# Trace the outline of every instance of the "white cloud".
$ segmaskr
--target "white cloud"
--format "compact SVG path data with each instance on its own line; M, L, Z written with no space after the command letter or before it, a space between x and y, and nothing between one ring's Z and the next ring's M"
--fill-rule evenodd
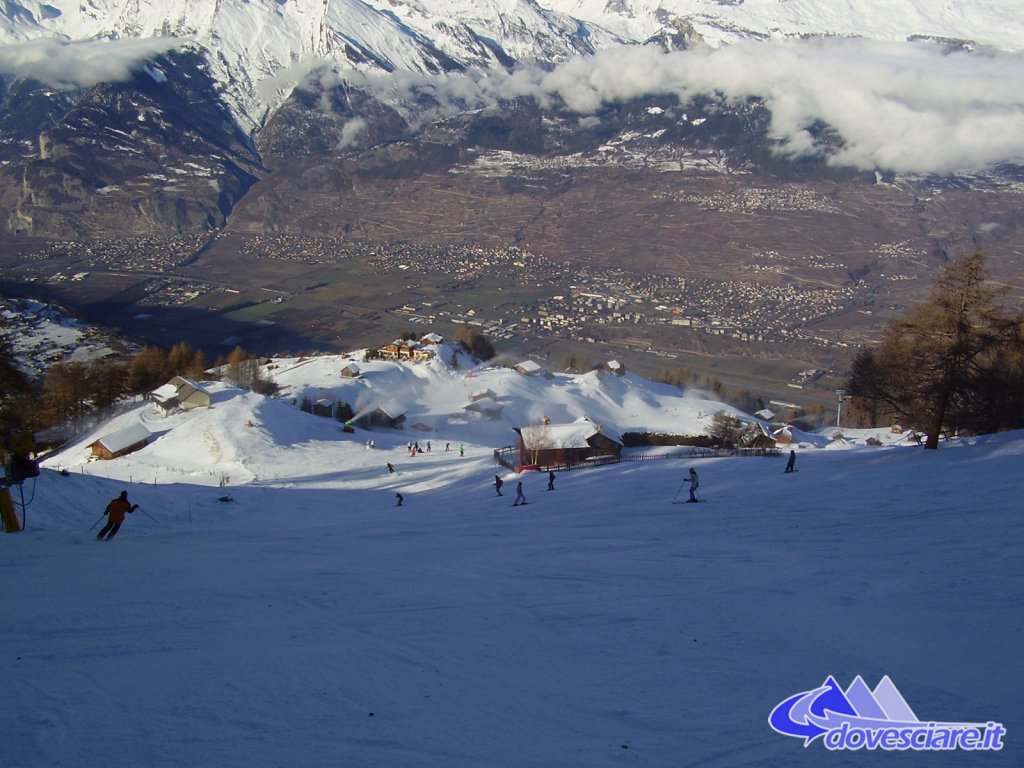
M550 71L527 67L510 74L425 76L401 72L389 76L345 75L355 82L405 98L428 94L438 102L431 117L466 108L479 108L502 98L533 96L548 104L556 97L578 114L591 115L607 103L671 93L685 100L702 93L719 93L730 99L763 98L772 113L772 134L783 140L783 151L797 155L812 149L807 128L818 120L837 130L847 145L832 161L865 169L882 168L904 172L935 173L978 170L1001 162L1024 162L1024 54L948 51L937 44L884 42L845 38L748 41L722 47L666 53L654 47L624 47L570 60Z
M360 136L364 133L367 128L367 123L365 119L361 118L356 118L349 121L343 126L338 146L339 149L344 149L355 145L358 141Z
M116 82L128 79L134 69L154 57L187 44L188 40L167 38L146 38L148 39L96 40L80 42L69 42L47 39L0 46L0 74L22 78L35 79L56 88L88 87L103 82Z

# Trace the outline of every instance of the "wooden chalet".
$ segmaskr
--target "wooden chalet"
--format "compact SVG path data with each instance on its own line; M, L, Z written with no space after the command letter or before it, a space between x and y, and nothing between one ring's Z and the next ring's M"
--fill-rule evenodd
M544 424L514 428L519 435L518 447L521 466L563 466L581 463L601 457L619 458L623 445L621 438L613 431L595 424L585 417L568 424Z
M313 402L311 411L313 415L324 417L331 417L334 415L335 407L335 402L328 398L322 398Z
M135 424L131 426L106 435L91 443L89 447L93 456L103 460L114 459L134 452L146 446L151 436L149 431L141 424Z
M404 410L397 403L390 402L380 404L372 410L367 412L354 421L357 425L365 429L372 427L385 427L399 429L404 426L406 418Z
M538 375L542 373L543 369L539 364L532 360L525 360L514 366L514 370L525 375Z
M189 410L199 407L210 407L212 402L211 394L196 382L181 376L175 376L166 384L151 393L151 397L158 407L166 413L176 410Z
M787 425L772 431L772 437L774 438L775 442L781 445L788 445L794 443L794 438L791 426Z
M463 411L485 420L497 420L501 418L503 406L495 400L490 398L484 398L472 401L463 407Z
M379 353L382 358L390 360L419 362L432 359L436 354L436 345L422 343L417 341L396 340L380 348Z

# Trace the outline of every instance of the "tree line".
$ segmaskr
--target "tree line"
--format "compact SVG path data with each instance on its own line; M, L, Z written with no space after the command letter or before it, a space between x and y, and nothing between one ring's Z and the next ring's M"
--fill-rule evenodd
M269 393L274 386L259 377L259 359L238 346L226 357L220 356L211 364L203 351L181 341L168 350L157 346L145 346L129 359L98 359L87 362L65 361L54 363L39 381L32 380L19 370L15 363L9 337L0 333L0 436L24 431L37 432L52 427L75 422L92 414L103 413L125 398L151 392L177 376L198 379L208 379L215 375L237 386Z
M929 298L906 315L892 322L879 345L861 349L854 360L847 388L860 417L879 427L896 421L926 434L925 448L937 449L941 436L960 433L983 434L1024 427L1024 314L1005 307L1006 289L995 287L987 278L985 256L979 252L957 258L943 270Z

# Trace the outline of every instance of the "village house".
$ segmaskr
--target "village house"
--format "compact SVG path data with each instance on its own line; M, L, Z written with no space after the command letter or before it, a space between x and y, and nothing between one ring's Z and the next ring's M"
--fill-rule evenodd
M109 460L132 453L143 448L148 444L150 433L141 423L133 425L106 435L91 443L89 447L93 456L103 460Z
M777 444L784 445L788 445L794 443L794 438L791 427L788 424L772 432L772 436Z
M349 362L340 371L341 376L345 378L358 378L361 374L361 370L358 364L354 362Z
M158 407L165 413L169 413L175 410L189 410L199 407L210 407L212 400L209 392L196 382L181 376L175 376L166 384L151 393L151 397Z
M463 410L468 413L472 414L481 419L488 420L500 420L504 406L491 399L484 399L471 402L464 406Z
M600 366L599 371L603 373L608 373L619 376L624 376L626 371L625 367L618 360L610 360Z
M526 466L567 466L606 457L616 458L620 457L623 444L621 439L614 431L595 424L585 416L569 424L544 424L513 428L519 435L518 447L521 465Z
M414 342L411 348L411 360L414 362L423 362L432 359L436 356L436 351L434 347Z
M416 341L396 340L379 348L379 354L383 359L392 360L419 362L429 360L436 356L435 345L425 345Z
M334 401L328 398L322 398L315 401L311 404L311 411L313 415L330 418L334 415L335 407Z
M514 366L514 370L525 375L537 375L541 373L543 369L539 364L532 360L525 360Z
M376 408L365 413L355 420L356 424L364 429L375 426L399 429L403 427L407 416L401 406L393 401L379 404Z
M494 401L498 398L495 392L489 388L482 390L477 390L470 395L470 401L471 403L486 399Z
M777 451L777 441L763 422L758 421L753 423L754 428L744 444L744 448L755 450L760 453L773 453Z

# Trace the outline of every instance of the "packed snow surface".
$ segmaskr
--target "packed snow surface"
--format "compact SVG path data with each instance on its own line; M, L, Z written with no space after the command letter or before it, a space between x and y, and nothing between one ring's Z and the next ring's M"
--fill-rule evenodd
M896 439L880 447L863 444L867 433L798 436L796 473L784 474L784 458L663 458L557 473L556 490L546 492L547 474L510 472L492 461L529 401L558 423L582 413L626 431L639 423L691 431L715 405L634 380L588 374L570 382L481 369L471 377L439 368L366 364L364 378L343 382L322 361L278 361L277 380L290 391L275 401L214 384L214 406L159 419L150 403L126 413L48 461L42 475L13 494L28 501L25 532L0 536L0 572L3 576L0 671L5 710L0 729L4 765L261 766L860 766L870 756L835 752L772 732L767 717L776 704L833 676L845 687L859 674L872 688L887 674L922 720L1003 723L1006 747L999 753L904 754L901 766L1020 766L1024 557L1020 475L1024 433L954 440L931 452ZM342 432L339 422L302 413L289 398L380 390L409 410L405 429ZM132 420L146 424L157 439L137 454L107 462L85 463L83 444ZM139 507L109 543L94 540L106 502L124 489ZM506 405L498 423L453 417L471 391L489 389ZM680 504L688 468L698 469L705 504ZM529 504L513 508L508 489L521 479ZM415 440L433 450L411 457L405 444ZM505 497L494 493L494 474L505 477Z

